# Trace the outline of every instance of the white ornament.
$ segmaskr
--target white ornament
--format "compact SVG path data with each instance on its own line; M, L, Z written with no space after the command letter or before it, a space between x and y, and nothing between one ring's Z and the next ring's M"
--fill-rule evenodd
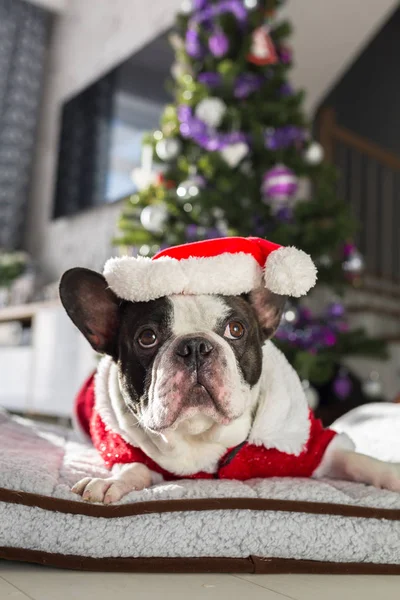
M211 98L206 98L200 101L195 110L195 116L204 122L205 124L211 128L215 128L219 126L226 112L226 104L219 98L213 97L209 97Z
M382 394L382 386L380 378L379 373L373 370L370 374L367 380L363 382L362 387L363 392L368 398L372 399L376 399L381 398Z
M193 10L193 0L183 0L180 9L180 13L186 15L190 15Z
M182 145L179 139L173 137L169 138L164 138L156 143L156 152L158 156L161 160L168 161L175 159L178 155L181 149Z
M249 149L247 144L243 142L237 142L239 143L232 144L226 147L220 151L221 156L225 161L231 168L235 168L243 159L248 153Z
M140 219L141 223L145 229L152 233L162 233L165 224L168 216L168 212L164 204L156 204L146 206L142 211L140 215Z
M250 10L255 9L258 5L258 0L244 0L244 4L246 8L246 9Z
M318 407L319 403L319 395L315 388L312 386L308 380L303 380L302 385L308 404L312 411L313 410L314 410Z
M359 251L354 248L349 257L345 261L342 266L345 273L352 275L356 274L357 276L363 272L365 266L363 257Z
M324 151L322 145L317 142L312 142L305 151L304 158L307 163L311 165L317 165L321 163L324 157Z

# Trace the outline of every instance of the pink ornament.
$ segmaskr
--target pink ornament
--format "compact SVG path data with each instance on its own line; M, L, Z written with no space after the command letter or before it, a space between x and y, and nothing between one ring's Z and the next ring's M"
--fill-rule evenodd
M262 187L262 192L265 198L266 203L269 203L269 200L278 202L290 200L296 193L298 189L298 180L293 171L281 163L272 168L264 175Z

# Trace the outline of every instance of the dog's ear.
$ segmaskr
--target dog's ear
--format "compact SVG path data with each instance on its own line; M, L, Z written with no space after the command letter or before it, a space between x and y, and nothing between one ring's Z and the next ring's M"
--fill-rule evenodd
M264 340L271 338L274 334L280 323L282 313L288 296L283 296L275 294L264 287L260 287L249 293L249 300L255 312L262 331Z
M107 282L103 276L91 270L82 268L76 268L66 271L60 280L60 298L66 311L73 322L85 336L93 348L98 352L108 354L115 357L117 336L119 324L119 306L121 302L109 288Z

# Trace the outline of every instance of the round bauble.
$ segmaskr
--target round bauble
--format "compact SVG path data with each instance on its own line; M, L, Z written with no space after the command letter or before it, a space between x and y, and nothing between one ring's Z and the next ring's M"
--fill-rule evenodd
M346 275L353 276L361 275L364 270L365 265L363 257L359 251L354 247L349 253L346 259L343 263L342 268Z
M362 386L362 390L365 395L366 396L371 399L377 399L381 398L382 394L382 386L379 374L375 371L370 373L368 378L363 382Z
M304 152L304 158L307 163L311 165L317 165L321 163L324 157L324 151L322 145L317 142L312 142Z
M258 0L244 0L244 5L246 9L251 10L257 8L258 4Z
M210 97L204 99L199 102L195 110L195 115L209 127L212 128L217 128L221 123L226 112L226 105L224 101L219 98L215 97Z
M292 199L296 194L298 187L298 180L294 172L283 164L279 164L270 169L264 176L262 186L262 192L264 197L264 201L267 205L271 201L286 201Z
M164 161L171 161L177 157L181 151L182 145L179 139L172 137L168 138L164 138L157 142L155 150L159 158Z
M153 205L149 205L144 208L143 209L140 215L140 220L143 227L148 231L152 233L162 233L163 229L168 217L168 212L166 206L163 204L155 204Z
M345 371L340 371L335 379L333 383L333 390L335 394L339 399L343 401L347 399L351 392L352 388L352 382L347 372Z

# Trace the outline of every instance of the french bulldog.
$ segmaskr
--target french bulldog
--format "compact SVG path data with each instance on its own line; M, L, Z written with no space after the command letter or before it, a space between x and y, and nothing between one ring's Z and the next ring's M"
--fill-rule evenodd
M298 377L270 340L279 325L286 298L263 288L238 296L176 294L144 302L122 301L109 287L103 275L83 268L75 268L64 273L60 286L60 296L67 313L95 350L106 355L99 367L96 384L107 426L123 436L124 440L140 450L161 468L156 470L141 462L122 464L115 459L108 479L85 478L72 488L87 501L109 503L116 502L129 492L149 487L163 480L162 471L188 478L198 473L215 474L221 459L228 451L249 441L256 447L274 448L289 457L301 454L309 433L309 412ZM346 479L400 492L400 465L381 462L355 452L351 440L336 436L327 446L322 458L308 476ZM289 400L285 400L288 387L293 393Z

